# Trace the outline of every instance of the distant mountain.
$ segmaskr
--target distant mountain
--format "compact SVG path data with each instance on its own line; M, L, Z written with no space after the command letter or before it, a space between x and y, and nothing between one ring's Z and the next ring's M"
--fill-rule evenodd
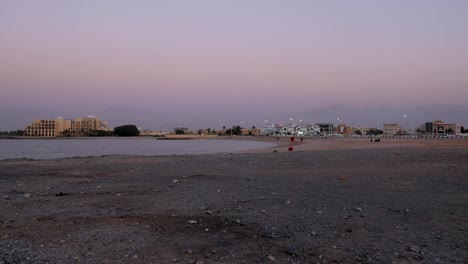
M356 110L348 106L340 105L335 105L323 108L319 108L309 111L286 115L282 115L272 118L268 121L278 123L288 123L290 117L294 118L294 123L298 123L302 119L304 123L312 124L321 122L338 123L343 123L349 125L361 125L369 127L382 127L382 123L398 123L407 128L414 128L426 122L438 119L452 123L458 123L468 125L468 107L447 105L432 105L398 108L382 107L378 107L361 110Z
M220 128L224 126L240 125L244 127L250 127L254 125L261 128L267 119L269 123L276 123L285 124L290 122L290 118L294 118L293 123L300 123L299 119L304 123L311 124L320 122L343 123L350 125L360 125L381 128L383 123L398 123L407 128L414 128L428 121L439 119L448 122L459 123L468 127L468 107L464 106L444 105L430 105L400 108L382 107L376 107L362 110L358 110L345 105L332 105L332 106L294 113L277 114L269 113L267 109L255 112L243 111L224 111L204 113L178 112L172 109L160 109L129 107L111 107L99 109L82 109L78 110L66 109L38 108L14 108L0 107L0 131L9 130L23 129L35 119L52 119L60 115L67 119L71 119L80 116L94 115L104 121L108 121L111 127L127 124L134 124L143 129L170 130L178 126L188 127L192 129L207 128Z

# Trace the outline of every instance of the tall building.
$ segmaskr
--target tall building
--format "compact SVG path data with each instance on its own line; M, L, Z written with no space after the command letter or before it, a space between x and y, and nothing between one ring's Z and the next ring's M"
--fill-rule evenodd
M102 122L97 118L93 116L89 116L84 118L76 118L73 120L67 120L60 116L53 120L35 120L31 125L26 127L25 132L25 136L47 137L70 136L85 136L87 131L98 130L108 130L106 122Z

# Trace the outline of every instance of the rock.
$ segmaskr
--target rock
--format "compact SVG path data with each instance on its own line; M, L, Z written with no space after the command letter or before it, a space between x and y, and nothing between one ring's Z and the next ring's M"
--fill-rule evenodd
M176 258L172 258L172 262L175 262L173 263L178 262L178 259Z
M178 182L179 184L179 180L175 179L174 181L173 179L173 183L177 184Z
M290 202L292 201L288 200L284 203L288 205L292 203Z
M289 255L298 255L297 249L296 249L295 245L294 245L290 243L291 244L287 244L284 249L283 252Z
M207 209L206 214L212 214L213 212L214 211L208 210Z
M408 247L408 251L416 252L420 252L420 248L417 246L412 245Z
M276 261L276 258L271 255L270 255L266 258L271 261Z
M191 224L197 224L197 221L195 220L189 220L188 223Z
M123 195L121 194L123 193L117 193L114 195L119 196Z
M199 260L198 262L197 260L195 264L204 264L204 261Z
M31 194L29 193L25 193L24 196L26 198L31 198Z
M362 209L360 207L356 207L356 210L360 212L362 212Z
M137 259L138 257L138 255L135 255L131 258L133 259Z
M317 232L316 231L313 231L312 230L311 235L316 236L317 234Z
M205 232L209 232L210 231L209 228L205 228L205 230L204 228Z

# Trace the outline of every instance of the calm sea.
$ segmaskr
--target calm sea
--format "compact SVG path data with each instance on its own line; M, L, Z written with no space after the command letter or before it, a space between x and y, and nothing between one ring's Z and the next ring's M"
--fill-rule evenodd
M154 138L75 138L71 139L0 139L0 160L5 159L20 158L43 159L50 159L70 157L96 156L105 155L160 155L203 154L225 152L231 152L272 147L275 144L252 141L224 140L158 140Z

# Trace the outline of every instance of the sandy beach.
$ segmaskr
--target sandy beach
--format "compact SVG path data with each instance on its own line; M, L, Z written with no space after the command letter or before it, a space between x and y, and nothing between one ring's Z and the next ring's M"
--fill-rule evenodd
M371 142L367 139L314 139L294 140L292 153L287 151L291 143L288 138L254 138L277 144L275 148L223 154L157 156L151 157L129 156L112 156L47 160L0 160L0 263L267 263L468 263L468 140L384 139L380 142Z

